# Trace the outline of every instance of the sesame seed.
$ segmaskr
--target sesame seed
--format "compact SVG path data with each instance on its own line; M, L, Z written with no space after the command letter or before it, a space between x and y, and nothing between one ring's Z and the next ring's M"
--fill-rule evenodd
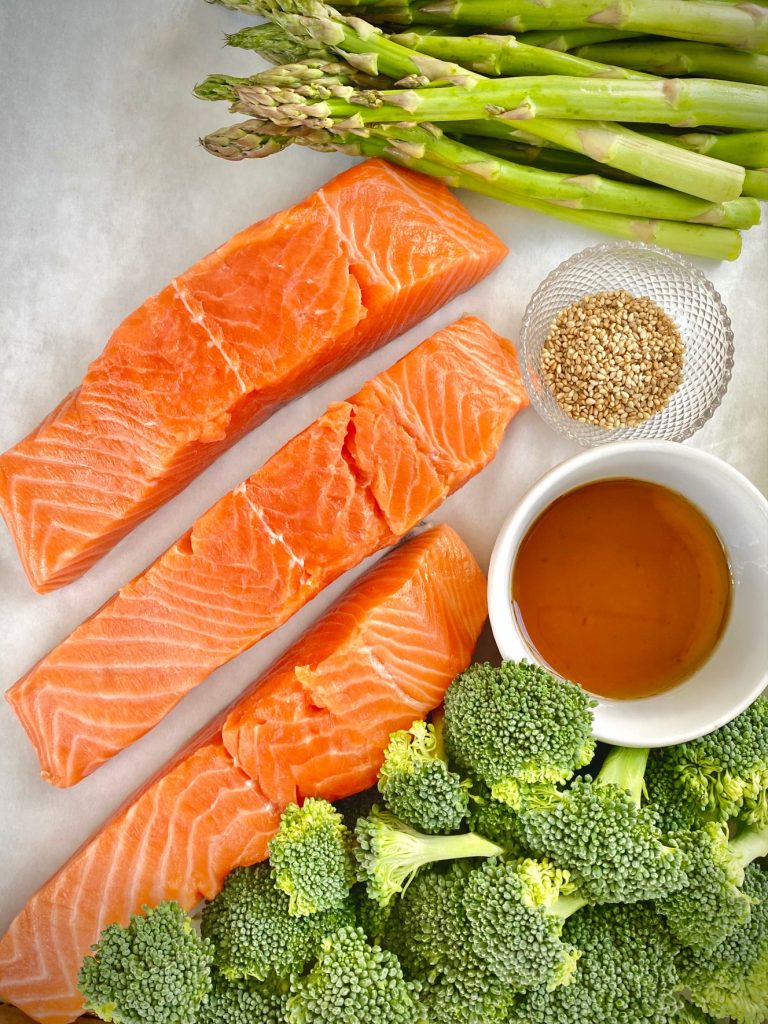
M677 326L664 311L648 297L635 297L622 289L587 296L558 313L543 346L541 358L541 377L559 405L571 418L608 429L637 425L660 411L679 387L683 378L684 345Z

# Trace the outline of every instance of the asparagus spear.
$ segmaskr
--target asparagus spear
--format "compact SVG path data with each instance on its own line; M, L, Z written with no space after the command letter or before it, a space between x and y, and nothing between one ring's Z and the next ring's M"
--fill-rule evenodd
M713 201L726 201L740 195L743 175L737 168L703 159L690 153L685 157L673 147L665 148L647 141L639 133L628 134L628 129L602 123L599 127L603 145L600 153L593 147L589 154L609 166L663 185ZM280 21L283 30L296 40L341 39L333 48L347 58L346 48L352 47L359 57L365 49L368 67L375 66L395 78L412 75L415 68L443 73L447 70L443 62L435 61L436 67L430 68L415 62L427 59L414 51L387 39L365 22L355 18L346 18L319 0L247 0L251 4L258 3L261 11ZM479 134L487 134L497 127L503 137L515 137L520 131L512 121L488 119L483 112L484 129L461 128ZM577 151L581 151L581 139L575 137L570 122L562 121L562 130ZM477 74L467 71L467 77L481 79ZM610 140L611 132L615 132L615 144ZM582 129L592 127L582 122Z
M286 33L278 26L269 22L248 27L226 36L227 44L234 47L253 50L265 59L276 65L295 64L311 56L331 62L336 59L336 55L321 43L308 36L298 39Z
M525 121L535 118L573 118L579 120L630 121L689 126L703 124L750 129L768 129L768 87L738 83L722 83L707 79L641 80L617 80L552 76L493 79L469 78L460 85L428 89L401 89L352 93L348 100L337 99L314 103L308 96L305 103L297 105L291 96L282 96L279 89L251 90L250 101L263 105L264 113L253 112L282 124L311 120L311 127L331 129L335 123L354 117L357 124L398 122L406 119L421 123L498 117L504 120Z
M304 128L295 136L260 134L261 121L257 120L224 129L202 140L204 147L213 154L233 160L266 155L292 141L324 150L331 148L355 155L380 156L440 179L453 186L467 188L482 194L624 239L654 243L680 252L717 259L736 259L740 251L741 241L738 231L728 228L663 220L647 220L625 215L592 211L554 204L512 191L502 183L488 179L486 172L486 161L482 154L471 151L476 158L468 165L449 166L434 157L433 133L427 128L383 128L367 137L361 137L351 132L337 133ZM403 132L411 132L407 141L403 141Z
M389 37L396 42L413 50L443 59L451 58L465 67L484 75L495 76L538 75L568 75L578 77L632 78L647 77L639 72L569 54L521 43L513 36L483 34L461 37L424 34L418 31L409 31Z
M517 35L519 41L527 44L565 52L572 50L580 46L612 41L638 38L636 33L629 31L595 28L564 30L537 30ZM419 26L422 30L427 26Z
M706 154L724 161L728 161L749 168L757 168L768 167L768 131L742 132L721 135L709 133L687 133L680 135L652 132L643 133L649 137L702 154Z
M298 43L308 40L341 54L352 66L370 75L384 74L395 79L409 78L414 84L426 84L433 81L446 82L453 80L462 83L475 76L453 61L444 61L407 49L392 41L378 28L356 17L347 18L321 0L216 0L226 6L247 3L251 12L262 14Z
M538 145L532 137L530 142L460 133L454 132L454 125L446 125L450 136L474 148L512 162L533 166L565 174L578 175L598 174L616 180L642 184L642 179L613 168L600 164L581 154L558 148Z
M758 198L756 199L768 200L768 167L764 168L747 170L745 174L745 182L743 191L743 195Z
M393 84L388 79L374 78L356 70L345 63L314 58L307 58L301 61L275 67L248 77L241 77L222 74L209 75L205 80L194 87L194 93L198 98L211 101L218 100L237 102L239 88L264 86L296 89L300 87L311 86L311 96L321 95L346 97L352 87L365 89Z
M764 85L768 85L768 56L699 43L654 40L625 42L604 43L579 47L574 51L576 56L590 61L621 65L623 67L665 76L691 75ZM460 59L460 50L454 55ZM426 48L423 52L434 52Z
M701 0L600 0L561 0L545 4L538 0L369 0L365 4L367 18L379 22L441 24L457 23L512 32L547 29L608 28L730 46L734 48L760 52L768 48L768 9L756 4L734 4Z
M678 159L682 149L641 135L622 126L596 121L562 121L544 118L535 118L525 124L525 130L531 135L584 155L602 164L634 174L639 177L714 201L737 197L743 190L744 170L737 164L717 161L715 165L692 165ZM484 134L481 127L477 134Z
M549 202L565 203L574 208L623 213L630 211L637 217L689 221L743 228L751 226L759 220L759 206L751 200L737 200L724 204L712 204L675 191L613 181L595 175L583 176L563 175L484 157L483 173L488 180L496 180L510 190ZM422 145L425 137L429 137L430 159L441 161L450 167L470 165L477 160L477 151L443 135L439 128L431 125L428 131L394 125L388 129L374 129L367 134L375 135L387 133L387 137L411 145ZM249 87L237 90L242 97L252 92ZM248 113L248 102L237 106Z

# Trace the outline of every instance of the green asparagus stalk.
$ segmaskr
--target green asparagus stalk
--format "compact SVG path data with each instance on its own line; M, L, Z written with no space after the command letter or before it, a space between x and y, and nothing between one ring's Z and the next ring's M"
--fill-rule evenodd
M457 23L511 32L548 29L609 28L728 46L744 50L761 52L768 48L768 9L758 5L725 3L706 0L612 0L559 0L555 3L543 3L539 0L372 0L365 4L366 18L379 22L441 24Z
M687 221L743 228L751 226L759 221L759 205L753 201L739 199L723 204L713 204L675 191L613 181L596 175L583 176L565 175L522 166L486 156L482 157L484 177L504 184L509 190L549 202L563 203L575 208L621 213L629 211L641 218ZM430 159L442 162L451 168L478 163L478 151L447 137L435 125L426 130L395 125L387 129L379 128L369 131L370 135L386 135L391 141L396 140L405 145L425 145L425 138L429 143Z
M764 168L747 170L745 174L745 181L743 191L743 195L763 200L768 200L768 167Z
M738 167L768 165L768 132L736 133L731 135L693 134L678 136L672 134L635 132L620 125L597 122L571 122L540 119L524 123L526 128L522 129L507 121L486 119L450 123L447 127L451 134L467 134L567 151L587 157L601 166L604 174L614 171L638 180L645 180L715 201L725 201L740 194L763 198L762 182L741 174ZM685 149L690 153L708 154L716 163L686 163L672 149ZM654 149L654 143L658 143L671 148Z
M576 175L598 174L618 180L641 184L643 179L596 162L579 153L514 140L501 138L458 134L454 131L455 125L447 125L451 135L466 144L500 158L549 170ZM745 171L742 197L766 200L768 196L768 168Z
M358 125L408 120L420 123L495 117L519 122L537 118L573 118L579 120L628 121L691 126L699 124L761 130L768 129L768 87L701 79L649 80L618 80L553 76L494 79L469 78L460 85L428 89L401 89L352 93L348 100L335 99L324 102L296 104L290 96L282 97L279 89L264 89L260 97L265 113L253 112L281 123L312 121L311 126L330 130L335 123L354 117ZM259 103L259 95L252 89L251 102Z
M654 40L650 41L640 41L605 43L580 47L574 51L576 56L594 62L602 62L663 76L691 75L764 85L768 85L768 56L699 43ZM460 51L456 50L456 57L460 60ZM423 52L433 52L428 49Z
M586 156L600 163L654 182L714 201L736 198L743 191L744 171L739 165L720 161L707 165L700 162L693 166L679 157L682 149L641 135L622 126L595 122L564 121L541 118L535 118L524 125L529 134ZM701 157L706 161L715 158Z
M342 39L333 48L349 60L346 48L351 47L358 58L365 49L369 68L373 66L394 78L407 79L417 70L445 74L456 66L420 54L387 38L358 18L346 18L320 0L248 0L260 3L263 12L280 21L282 29L298 42L308 38L317 44L319 39ZM739 195L743 176L738 169L696 158L691 154L684 158L673 148L665 149L650 144L639 135L628 135L628 129L601 123L600 132L607 165L637 176L647 175L647 180L717 202L732 199ZM517 133L524 123L490 119L483 114L485 129L461 129L485 135L497 125L505 138ZM573 134L570 122L562 121L563 134ZM483 81L478 74L467 70L466 76ZM417 62L431 59L435 62L431 68ZM608 144L611 131L616 133L615 145ZM590 156L600 159L601 154L593 148ZM522 141L530 141L530 135Z
M321 43L308 36L298 39L285 33L278 25L267 23L247 27L225 37L228 45L239 48L253 50L271 63L277 65L294 64L309 58L325 59L328 63L337 60L336 55Z
M314 58L307 58L299 62L275 67L248 77L241 77L222 74L209 75L205 80L194 87L194 93L198 98L209 101L224 100L232 103L238 101L238 89L261 86L296 89L309 87L310 95L341 96L347 96L351 88L367 88L391 85L391 81L380 78L376 79L356 70L345 63Z
M423 34L416 30L390 36L392 40L413 50L445 60L451 58L463 66L481 74L491 76L542 75L567 75L579 77L633 78L648 77L638 72L557 51L521 43L513 36L483 34L460 37Z
M662 220L655 221L619 214L599 212L554 204L512 191L504 184L488 178L485 158L478 152L475 160L467 165L451 167L439 160L433 160L432 131L424 128L403 129L385 128L365 138L352 133L333 133L316 129L304 129L296 136L264 136L259 133L259 120L221 130L201 141L210 153L230 159L240 159L263 156L285 147L286 139L324 150L331 148L355 155L383 157L401 165L426 173L456 187L464 187L485 195L619 238L652 243L689 254L717 259L736 259L740 251L741 241L739 231L729 228ZM403 141L402 131L411 131L419 141ZM388 138L389 132L397 132L398 138Z
M453 79L463 83L471 73L453 61L447 62L406 49L387 38L380 29L357 18L348 19L333 8L319 0L215 0L225 6L236 8L267 17L288 36L300 44L308 40L329 50L342 54L345 60L355 68L372 76L383 74L395 79L411 78L414 84L425 84L432 81L448 82Z
M468 134L454 131L455 126L450 124L445 126L450 137L489 154L513 162L538 167L545 170L555 171L563 174L580 175L596 174L616 180L642 184L642 179L613 168L600 164L581 154L563 149L536 144L536 140L531 136L529 142L518 141L512 138L501 138Z
M651 137L700 154L704 154L749 168L757 168L768 167L768 132L741 132L721 135L709 133L687 133L680 135L652 132L644 133Z
M538 30L516 35L519 41L526 44L566 52L573 50L580 46L588 45L619 40L625 40L639 38L636 32L618 30L594 28L560 31ZM427 26L417 26L423 30ZM436 26L431 27L437 31Z

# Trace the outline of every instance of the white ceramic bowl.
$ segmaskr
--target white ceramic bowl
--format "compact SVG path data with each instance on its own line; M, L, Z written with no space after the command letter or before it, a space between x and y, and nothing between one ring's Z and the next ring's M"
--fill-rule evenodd
M503 525L491 556L488 587L490 620L497 645L504 659L540 661L518 627L511 600L511 575L518 548L530 524L558 496L584 484L610 478L633 478L657 483L679 492L700 509L715 527L726 550L733 582L732 603L723 637L706 662L688 679L666 692L640 699L616 700L595 696L594 731L598 739L615 745L657 747L688 741L720 727L746 708L768 686L768 501L743 475L717 457L672 441L623 441L584 452L555 467L528 491Z

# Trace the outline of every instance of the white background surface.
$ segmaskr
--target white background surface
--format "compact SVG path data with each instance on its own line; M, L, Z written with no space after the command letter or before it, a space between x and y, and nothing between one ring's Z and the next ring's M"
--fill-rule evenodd
M239 228L301 198L351 161L298 149L262 162L227 163L208 156L196 145L197 137L231 120L224 105L204 105L191 95L191 86L209 72L252 73L260 66L253 54L222 49L223 36L247 19L198 0L66 0L0 0L0 129L0 452L21 438L75 385L123 316ZM515 339L526 302L542 277L573 252L602 240L595 235L481 198L464 194L468 207L500 234L512 251L500 271L408 334L276 414L119 545L82 580L52 595L36 597L27 585L6 530L0 526L0 686L3 690L167 546L213 501L256 469L274 450L323 411L463 311L483 316L498 331ZM35 890L137 785L192 733L252 680L345 588L354 573L343 578L268 639L211 677L148 736L71 791L57 791L40 780L35 756L5 702L0 709L0 934ZM733 319L737 361L728 395L712 421L690 442L719 454L768 491L768 230L764 227L746 235L744 256L735 264L700 263L720 291ZM577 449L550 431L530 410L513 422L496 462L435 514L458 529L485 567L500 524L513 503L539 475Z

